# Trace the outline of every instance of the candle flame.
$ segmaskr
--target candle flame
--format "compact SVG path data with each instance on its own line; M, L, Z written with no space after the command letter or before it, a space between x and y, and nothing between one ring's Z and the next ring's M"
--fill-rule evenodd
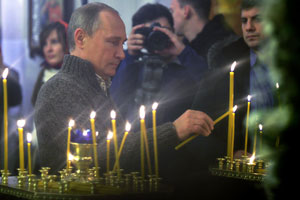
M111 131L109 131L107 136L107 140L111 140L113 136L113 132Z
M90 119L94 119L96 115L96 112L94 111L92 111L90 115Z
M27 141L29 144L32 140L32 134L31 133L27 133Z
M277 81L276 86L276 88L279 89L279 83Z
M237 109L237 105L236 104L233 108L233 112L235 113Z
M113 109L110 114L111 118L114 119L116 118L116 113Z
M139 112L140 114L140 118L143 119L145 118L145 107L143 104L140 108Z
M158 103L156 102L154 102L152 106L152 110L156 110L158 106Z
M263 127L263 125L261 124L259 124L259 130L262 131Z
M83 136L88 136L88 131L86 130L83 131Z
M73 127L75 125L75 121L71 119L69 122L69 127Z
M255 157L255 153L253 153L253 154L250 158L249 163L252 164L254 163Z
M68 160L70 161L74 160L74 156L70 153L69 152L69 156Z
M125 129L126 132L129 132L131 128L131 124L128 122L126 122Z
M231 73L232 71L233 73L235 68L237 63L235 62L237 61L234 61L231 66Z
M7 78L9 71L9 69L7 68L5 68L2 74L2 78L5 79Z
M252 97L251 95L248 95L247 100L248 98L248 102L250 102Z
M19 120L18 119L17 124L18 128L23 128L25 125L25 120L23 119Z
M99 132L97 131L95 133L97 137L99 134Z

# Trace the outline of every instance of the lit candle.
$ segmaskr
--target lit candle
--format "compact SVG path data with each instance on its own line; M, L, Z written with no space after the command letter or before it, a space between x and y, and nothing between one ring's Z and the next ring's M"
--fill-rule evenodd
M17 122L19 137L19 148L20 170L24 170L24 147L23 132L23 128L25 125L25 120L18 120Z
M96 176L99 177L98 164L97 146L96 136L95 127L95 120L96 112L94 111L92 111L90 115L90 121L92 133L93 143L94 160L94 164L96 168Z
M280 99L279 87L279 83L277 81L276 86L276 90L278 101L279 108L281 108L281 99L280 101L281 97ZM277 135L276 140L275 146L278 147L280 142L280 136L278 136Z
M72 128L75 124L75 121L71 119L69 122L68 128L68 132L67 145L67 169L71 168L70 167L69 159L70 149L70 141Z
M3 101L4 107L3 117L4 135L4 169L5 173L7 173L8 167L8 111L7 94L7 78L6 80L9 71L7 67L3 72L2 74L3 82ZM0 123L2 123L1 121Z
M152 112L153 128L153 142L154 148L155 164L155 174L157 178L159 177L158 164L158 159L157 142L157 138L156 121L156 110L158 106L158 103L156 102L154 102L152 106Z
M234 95L234 70L236 65L236 61L234 61L231 66L230 77L229 97L229 110L231 111L232 107L233 109ZM228 126L228 135L227 152L227 156L230 156L231 148L230 150L232 138L232 115L229 115Z
M27 133L27 140L28 154L28 172L30 176L32 174L31 159L31 147L32 135L31 133Z
M235 105L232 110L232 131L231 140L232 138L231 145L231 155L230 153L231 163L233 160L234 144L235 128L235 113L237 109L237 105Z
M262 154L262 141L263 137L262 139L263 130L262 132L263 128L263 125L261 124L259 124L260 135L260 139L259 152L260 157Z
M119 159L120 159L121 153L126 139L129 132L131 128L131 124L128 122L126 122L125 128L125 132L121 142L120 148L118 154ZM116 162L115 162L113 170L114 172L116 169Z
M143 129L145 121L144 122L145 114L145 106L142 105L140 108L139 112L140 114L140 127L141 131L140 138L140 145L141 161L141 174L143 180L145 176L144 165L144 137L143 139L144 135L143 133L144 129Z
M253 150L253 154L256 154L256 149L257 135L257 124L256 126L254 136Z
M70 152L68 155L68 160L69 158L68 163L70 167L72 160L73 162L74 157Z
M246 121L246 125L245 140L245 145L244 152L244 156L247 156L247 152L248 138L248 131L249 119L250 109L251 99L251 95L248 95L247 100L248 98L247 112Z
M109 158L110 154L110 141L113 136L113 132L109 131L107 137L107 173L109 173L109 169L110 167L109 168L110 160Z
M200 135L194 135L185 140L181 143L175 147L175 150L177 150L183 146L187 143L189 142L198 136ZM228 115L232 112L228 111L214 121L214 125L216 124L223 119L228 116Z
M110 114L112 121L111 119L113 133L114 145L115 152L115 156L117 168L117 172L119 179L120 177L120 167L119 163L118 150L117 133L116 128L116 113L113 109Z

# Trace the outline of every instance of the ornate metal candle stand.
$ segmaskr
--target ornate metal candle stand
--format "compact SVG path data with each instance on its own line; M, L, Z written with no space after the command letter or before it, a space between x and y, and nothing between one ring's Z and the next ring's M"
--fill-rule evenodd
M258 161L252 163L250 162L248 157L244 157L241 159L236 159L232 161L229 157L224 157L226 158L217 158L218 163L218 167L214 168L210 168L211 173L214 175L226 177L235 178L253 181L257 181L259 182L263 181L265 176L266 170L266 166L264 161L262 160L256 160Z

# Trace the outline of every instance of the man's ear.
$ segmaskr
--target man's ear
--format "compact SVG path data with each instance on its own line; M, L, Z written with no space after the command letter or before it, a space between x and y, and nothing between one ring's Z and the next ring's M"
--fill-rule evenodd
M74 33L74 37L75 45L81 49L84 47L87 35L85 31L83 29L79 28L77 28Z

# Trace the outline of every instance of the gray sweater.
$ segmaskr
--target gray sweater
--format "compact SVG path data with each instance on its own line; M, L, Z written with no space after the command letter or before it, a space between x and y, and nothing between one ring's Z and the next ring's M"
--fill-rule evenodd
M108 130L111 129L111 124L110 113L112 109L117 110L116 108L110 98L105 95L96 78L95 72L91 63L87 61L71 55L66 55L64 59L62 68L57 74L44 84L39 93L35 107L35 114L34 119L36 124L41 166L46 166L51 168L51 173L55 173L66 166L67 135L67 129L70 118L75 119L76 128L90 128L89 115L93 109L97 112L95 120L96 131L99 131L98 142L98 156L101 173L106 171L106 138ZM140 170L140 133L129 133L124 146L120 162L121 167L127 171ZM157 128L158 134L158 143L160 158L165 160L163 152L167 152L175 147L178 142L176 131L172 123L167 123ZM124 132L124 121L117 111L118 144L120 145ZM147 130L148 139L151 155L153 152L153 139L151 130ZM110 157L112 166L114 162L114 153L113 142L111 142L111 150Z

